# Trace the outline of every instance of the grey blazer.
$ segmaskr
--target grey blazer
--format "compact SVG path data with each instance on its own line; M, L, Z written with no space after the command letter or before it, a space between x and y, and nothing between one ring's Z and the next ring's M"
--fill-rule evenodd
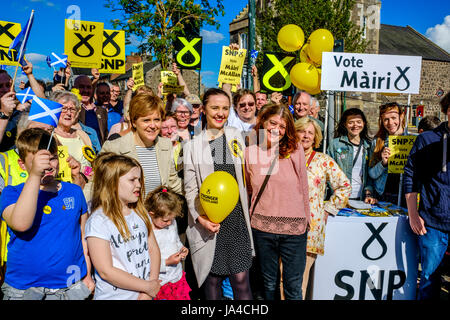
M186 233L189 243L193 266L199 288L203 284L211 269L215 251L216 239L216 235L205 229L197 220L198 216L206 214L201 206L199 198L199 189L204 179L210 174L214 172L214 165L211 153L209 142L205 130L186 143L183 150L184 176L184 181L185 195L189 211L188 222ZM232 157L234 163L240 198L250 239L253 257L255 254L249 216L248 206L248 196L244 180L243 163L243 157L245 145L240 131L231 127L225 127L225 135L228 147L230 147L230 142L236 139L242 148L242 158L239 154L232 152Z

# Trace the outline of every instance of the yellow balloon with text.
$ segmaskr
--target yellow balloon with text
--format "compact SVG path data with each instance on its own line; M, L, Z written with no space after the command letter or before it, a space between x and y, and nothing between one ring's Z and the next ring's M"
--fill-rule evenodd
M224 171L217 171L207 176L202 183L199 196L202 207L209 219L215 223L220 223L233 211L239 199L239 190L238 183L232 175Z
M309 37L307 43L308 41L308 51L310 59L316 63L320 65L322 64L322 52L332 52L334 45L334 38L331 32L325 29L318 29L313 31Z
M301 62L293 66L290 72L290 78L292 83L298 88L302 90L309 91L316 89L319 83L319 74L316 68L312 65L308 63Z
M277 41L280 47L287 52L291 52L299 50L303 46L305 38L303 30L298 26L294 24L289 24L282 27L279 31L277 37Z

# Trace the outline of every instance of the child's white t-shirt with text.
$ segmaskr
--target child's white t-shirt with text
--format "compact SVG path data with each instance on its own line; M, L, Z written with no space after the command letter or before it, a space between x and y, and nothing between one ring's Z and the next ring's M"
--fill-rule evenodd
M109 218L105 216L101 208L99 208L87 219L85 230L85 238L94 237L109 241L111 251L113 266L117 268L125 271L137 277L145 280L149 280L150 266L150 258L148 248L148 230L143 220L133 211L125 218L131 236L129 240L125 242L114 224ZM139 292L121 289L114 286L101 278L96 271L95 276L96 285L94 297L95 300L137 300Z

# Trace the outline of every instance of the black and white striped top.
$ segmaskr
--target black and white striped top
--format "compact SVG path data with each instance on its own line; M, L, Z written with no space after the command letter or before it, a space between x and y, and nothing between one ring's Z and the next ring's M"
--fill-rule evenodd
M145 192L146 192L145 196L152 191L161 185L161 179L159 171L159 168L156 155L156 151L154 145L148 148L144 147L136 146L136 150L138 155L139 161L143 169L144 175Z

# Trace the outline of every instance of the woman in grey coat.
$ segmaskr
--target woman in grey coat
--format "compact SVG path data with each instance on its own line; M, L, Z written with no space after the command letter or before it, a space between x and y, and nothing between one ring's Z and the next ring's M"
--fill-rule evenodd
M189 243L194 270L199 287L203 285L206 299L211 300L221 299L222 295L221 285L224 278L229 277L235 300L242 300L252 299L249 281L249 272L254 254L254 249L248 209L248 202L244 178L243 154L245 146L241 132L234 128L224 126L230 110L230 100L227 94L221 89L210 89L204 95L203 104L206 117L206 125L203 131L184 145L184 177L185 195L189 209L188 226L186 233ZM239 188L239 199L233 211L219 224L209 220L199 201L199 190L205 178L215 171L225 171L231 174L237 181Z

